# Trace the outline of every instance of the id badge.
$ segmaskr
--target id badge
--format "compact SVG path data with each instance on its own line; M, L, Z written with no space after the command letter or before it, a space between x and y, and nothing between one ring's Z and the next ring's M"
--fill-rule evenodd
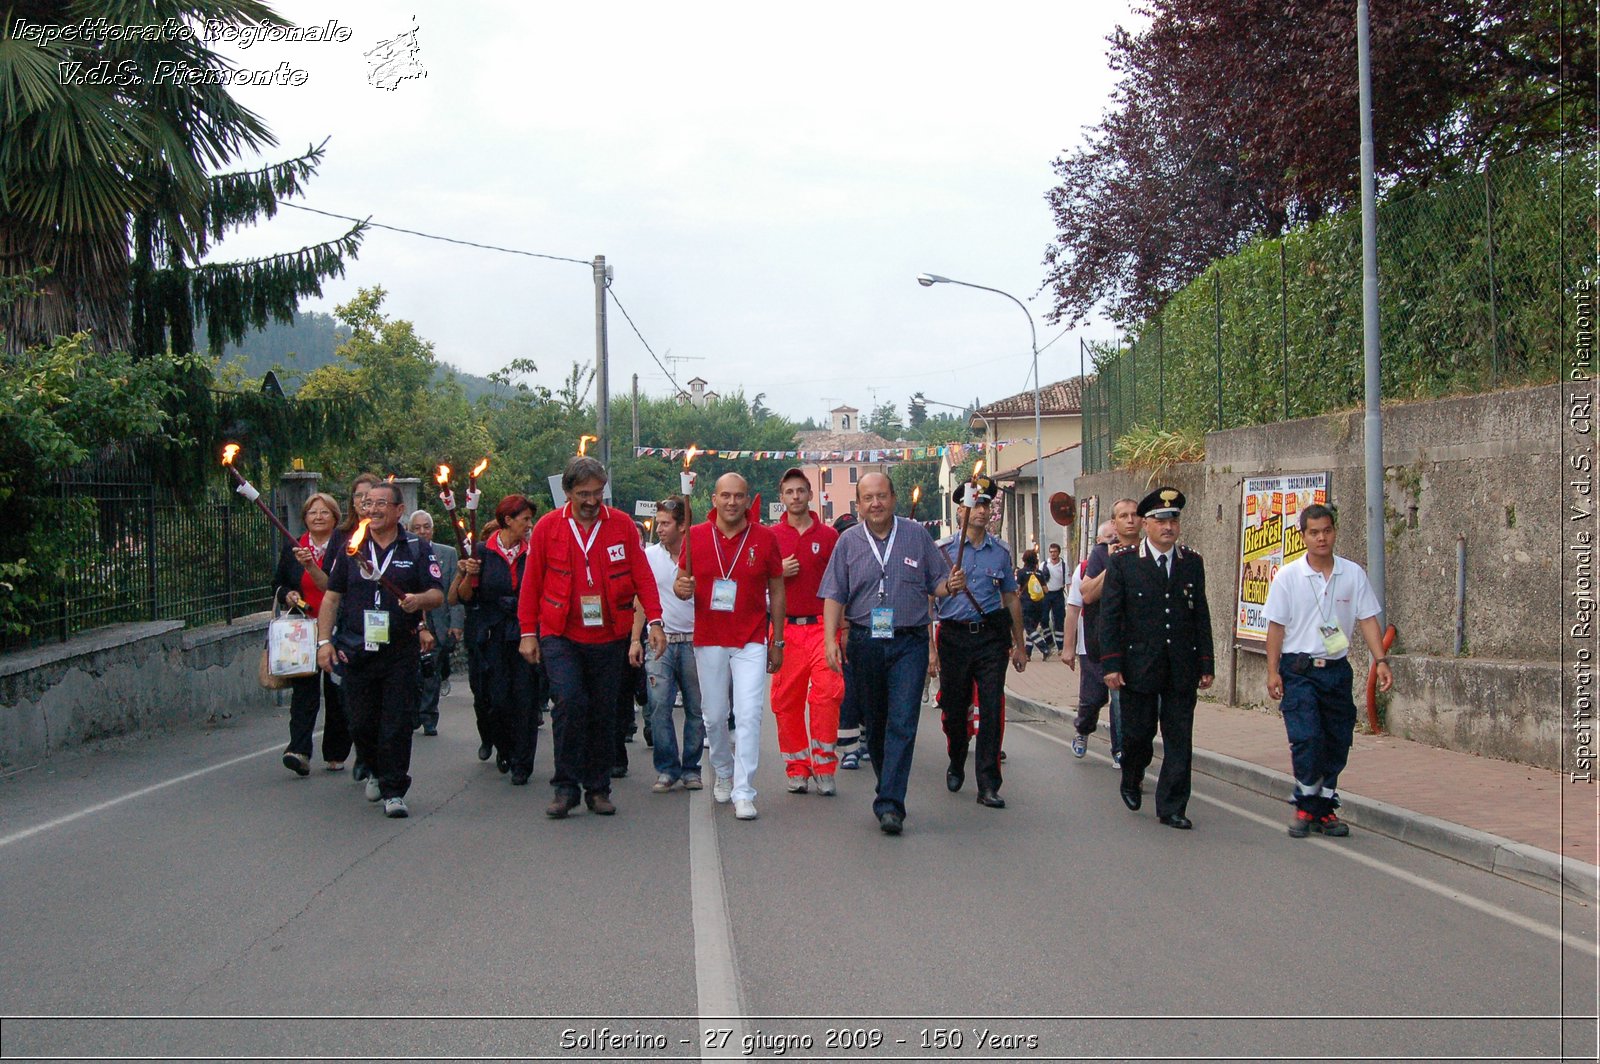
M735 580L728 578L719 578L714 581L712 591L710 606L711 610L719 612L734 612L735 604L737 584Z
M585 627L602 627L604 623L601 597L597 595L587 595L580 598L582 620Z
M390 620L388 612L384 610L364 610L363 615L364 622L363 629L364 649L375 650L380 646L390 643Z
M878 607L871 610L871 637L875 639L892 639L894 635L893 607Z
M1319 631L1328 657L1336 657L1349 649L1349 641L1346 635L1338 625L1319 625Z

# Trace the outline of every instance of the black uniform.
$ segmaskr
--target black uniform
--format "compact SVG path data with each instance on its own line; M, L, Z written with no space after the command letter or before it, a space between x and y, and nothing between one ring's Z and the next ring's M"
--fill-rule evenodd
M372 579L366 579L356 561L341 551L330 573L328 591L341 595L334 645L343 658L345 705L358 758L379 781L382 798L403 797L410 786L409 767L413 725L418 709L420 681L420 646L417 632L424 619L422 613L408 614ZM441 588L441 571L430 545L401 529L386 550L369 538L361 547L363 557L374 558L386 577L406 593L417 594ZM364 638L366 610L384 610L388 615L389 641L368 650Z
M1122 695L1123 789L1138 791L1152 754L1158 720L1164 745L1164 759L1156 793L1156 813L1162 817L1183 816L1190 793L1192 727L1199 677L1214 674L1213 642L1202 559L1195 551L1176 545L1170 579L1158 566L1156 555L1146 539L1137 547L1110 555L1099 613L1098 633L1104 673L1120 672L1125 684Z
M504 765L518 784L526 783L531 774L546 691L543 667L530 664L519 655L520 628L517 616L518 590L525 553L519 556L515 573L499 553L480 542L474 549L474 556L483 564L471 599L466 601L469 638L474 649L478 668L476 697L481 697L485 707L479 733L498 750L497 764Z

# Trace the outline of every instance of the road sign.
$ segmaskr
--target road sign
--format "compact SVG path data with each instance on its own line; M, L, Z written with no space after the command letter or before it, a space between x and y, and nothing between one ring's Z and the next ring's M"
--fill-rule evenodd
M635 504L634 512L636 517L643 517L652 518L656 515L658 503L650 500L638 500Z

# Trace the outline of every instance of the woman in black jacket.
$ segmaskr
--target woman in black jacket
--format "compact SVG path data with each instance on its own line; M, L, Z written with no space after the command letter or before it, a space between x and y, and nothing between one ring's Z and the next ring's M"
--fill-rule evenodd
M283 609L298 609L315 618L328 585L328 576L341 542L335 531L340 519L340 506L331 496L321 492L311 495L301 507L301 519L307 530L295 544L285 544L273 579L276 603ZM327 771L340 771L350 753L352 742L339 691L330 675L320 672L291 680L290 741L282 759L285 766L302 776L309 775L313 732L320 702L326 706L322 749Z
M471 558L462 560L450 592L450 601L465 603L469 618L465 629L477 649L479 691L487 702L490 734L497 753L496 764L501 772L510 772L512 785L525 785L531 776L537 738L546 692L543 668L526 662L518 652L521 634L517 614L518 593L536 510L524 495L514 494L505 497L495 509L496 531L474 547Z

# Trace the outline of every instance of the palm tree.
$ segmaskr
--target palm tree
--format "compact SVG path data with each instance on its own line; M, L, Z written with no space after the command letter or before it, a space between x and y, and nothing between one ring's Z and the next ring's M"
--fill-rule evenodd
M0 326L10 349L86 328L99 343L147 355L163 349L191 350L195 310L205 312L212 347L264 324L269 316L287 321L300 297L320 291L320 280L338 274L359 246L362 225L325 244L251 262L194 266L214 242L230 231L273 215L279 201L298 194L321 160L321 146L289 161L240 175L213 172L244 154L277 143L263 120L206 78L156 79L159 63L202 73L227 71L231 65L203 44L199 34L162 34L158 40L35 41L12 36L19 23L73 25L102 17L108 25L197 26L205 19L249 27L281 20L260 0L16 0L5 13L0 39L0 277L47 267L51 275L36 298L15 300L0 310Z

